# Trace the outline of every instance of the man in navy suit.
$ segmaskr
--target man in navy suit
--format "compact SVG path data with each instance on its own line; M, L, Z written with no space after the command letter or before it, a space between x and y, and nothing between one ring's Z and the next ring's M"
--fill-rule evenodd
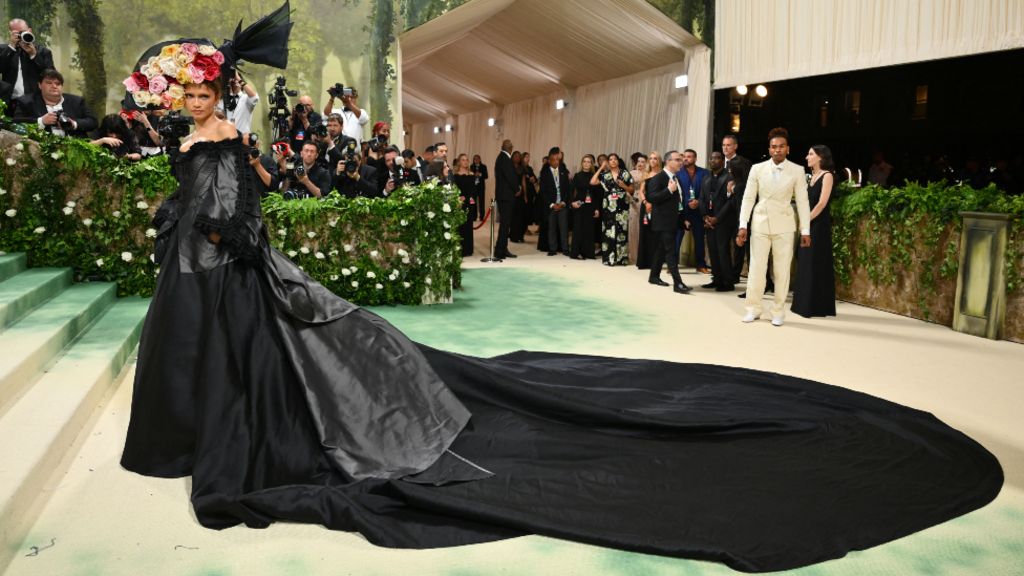
M34 124L54 134L62 136L87 137L87 133L97 129L97 123L82 97L63 93L63 76L55 70L50 69L43 72L38 85L38 91L16 99L12 118L14 122Z
M671 256L682 204L681 188L678 179L678 172L682 164L682 156L676 151L671 151L665 155L665 166L663 171L651 177L645 185L646 200L653 205L650 221L651 231L655 238L654 252L649 277L649 283L662 286L669 286L660 277L661 268L667 256ZM667 266L673 279L673 290L678 293L686 294L692 290L682 280L678 270L678 254L675 258L667 258Z
M686 229L693 235L695 251L695 266L697 271L705 274L710 272L705 259L705 244L703 222L703 218L700 212L700 199L702 183L707 174L707 170L697 166L697 152L691 149L686 149L682 155L682 167L677 175L683 200L680 228L677 234L675 246L676 250L675 257L678 262L679 251Z

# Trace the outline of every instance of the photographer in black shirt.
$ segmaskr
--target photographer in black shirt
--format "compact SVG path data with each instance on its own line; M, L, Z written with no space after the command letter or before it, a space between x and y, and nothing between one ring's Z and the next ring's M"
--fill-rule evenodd
M248 161L256 177L256 187L261 197L265 197L272 191L278 191L281 181L277 163L270 157L260 152L258 135L254 133L243 134L243 144L248 147Z
M357 145L355 140L343 134L343 118L337 114L330 114L327 120L326 127L322 129L314 128L314 140L318 146L318 155L317 164L330 172L335 170L339 162L343 161L343 151Z
M299 103L295 105L288 120L289 128L289 138L292 149L299 151L305 142L314 142L313 136L313 130L322 124L322 120L320 115L314 111L313 104L311 97L307 95L304 95L299 98Z
M362 157L354 140L349 139L352 144L343 150L343 159L336 165L334 174L333 185L337 192L348 198L363 197L378 197L378 178L376 169L362 162Z
M287 153L275 152L275 157L278 163L279 172L284 173L282 188L285 198L290 199L306 198L311 196L319 198L330 191L331 183L331 176L328 171L316 165L317 153L317 145L310 141L303 144L300 153L291 157Z

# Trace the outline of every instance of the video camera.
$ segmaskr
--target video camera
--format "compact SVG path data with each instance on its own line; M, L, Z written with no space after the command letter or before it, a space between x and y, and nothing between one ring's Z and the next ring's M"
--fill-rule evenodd
M30 31L26 30L20 32L19 36L20 40L26 44L33 44L35 39L34 34Z
M336 83L327 89L327 93L334 98L340 98L343 96L354 96L358 97L358 93L353 87L345 87L340 83Z
M287 120L291 113L288 100L288 97L294 97L298 96L298 91L286 89L286 79L282 76L278 76L269 96L269 106L268 116L276 138L280 138L288 134L288 127Z
M194 125L195 121L192 117L182 116L181 111L171 111L158 119L157 126L157 131L161 138L167 141L170 145L175 146L180 139L188 135L191 131L190 126Z

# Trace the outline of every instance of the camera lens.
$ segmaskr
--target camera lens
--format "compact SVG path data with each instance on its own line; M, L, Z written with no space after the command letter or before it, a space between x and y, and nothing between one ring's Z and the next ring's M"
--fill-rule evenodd
M34 41L34 35L29 31L22 31L20 34L20 38L22 42L24 42L31 45Z

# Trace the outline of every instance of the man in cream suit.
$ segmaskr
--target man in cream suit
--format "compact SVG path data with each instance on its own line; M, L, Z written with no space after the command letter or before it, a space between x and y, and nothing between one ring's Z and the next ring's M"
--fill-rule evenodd
M773 254L775 291L771 311L773 326L782 326L784 319L784 308L789 286L791 261L794 253L794 234L796 230L791 203L795 196L801 231L800 246L810 246L810 217L806 178L802 167L786 159L789 151L788 132L782 128L774 128L770 133L769 160L755 165L750 170L740 212L737 245L742 246L748 239L747 223L750 223L751 252L747 291L747 313L742 322L756 321L763 312L762 304L769 253Z

